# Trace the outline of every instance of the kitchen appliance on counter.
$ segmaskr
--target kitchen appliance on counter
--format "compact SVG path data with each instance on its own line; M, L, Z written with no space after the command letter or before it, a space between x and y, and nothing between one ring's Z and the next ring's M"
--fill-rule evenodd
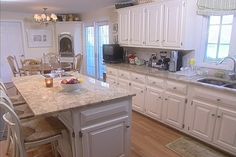
M176 51L171 51L170 54L169 70L170 72L174 72L179 71L182 66L182 54L180 52Z
M160 59L158 59L156 54L152 54L152 55L149 61L149 66L155 68L159 69L160 70L168 70L169 66L170 57L169 59L167 56L167 52L165 51L161 51L160 54Z
M123 62L123 48L119 46L121 45L117 44L104 44L103 47L103 61L106 63L119 63Z

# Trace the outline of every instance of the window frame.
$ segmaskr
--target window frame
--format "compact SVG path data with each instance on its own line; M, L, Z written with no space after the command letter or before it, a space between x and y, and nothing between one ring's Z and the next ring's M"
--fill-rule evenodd
M209 60L207 61L205 60L207 47L208 41L209 22L209 17L205 16L199 16L199 32L195 32L198 33L200 33L200 35L195 35L199 38L197 40L199 41L195 51L195 56L199 67L203 67L210 68L228 70L232 70L232 63L229 61L225 61L223 64L217 65L218 61L217 60L209 61ZM231 38L231 42L229 50L229 55L227 56L235 57L236 59L236 15L234 15L232 27Z

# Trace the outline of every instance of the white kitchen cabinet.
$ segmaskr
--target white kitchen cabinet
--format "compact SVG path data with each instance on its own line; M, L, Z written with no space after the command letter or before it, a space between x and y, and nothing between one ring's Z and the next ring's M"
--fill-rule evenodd
M236 154L236 110L219 107L217 114L217 117L215 129L214 138L213 142L219 146L229 150L235 154Z
M162 13L163 15L163 5L161 4L154 4L147 7L146 8L146 17L145 15L146 21L146 33L145 31L146 37L146 45L149 46L153 46L160 47L161 45L162 35L163 19Z
M152 88L148 87L147 90L145 102L146 107L146 111L148 115L156 119L161 120L162 106L163 102L162 98L163 92L163 90L155 88Z
M120 79L119 78L117 85L118 83L118 86L129 91L130 91L130 88L131 84L128 80Z
M106 82L110 85L117 85L117 78L113 76L107 76L106 78Z
M164 47L175 47L180 48L182 45L182 40L181 42L183 27L183 4L181 0L175 0L173 1L169 1L164 4L164 18L163 43L162 43Z
M145 44L143 39L144 33L144 22L145 24L144 20L145 10L143 7L136 7L138 8L134 8L130 10L130 22L131 20L130 25L130 45L135 45L139 46L140 45Z
M121 44L128 45L129 43L130 23L130 10L128 9L122 9L121 11L120 9L119 16L119 23L118 27L119 35L119 43Z
M128 118L123 117L125 118L120 118L116 120L110 121L105 122L100 124L84 128L81 132L82 140L83 153L83 157L128 157L128 153L127 149L128 143L127 144L128 135L128 131L126 130L130 129L130 127L128 123Z
M145 85L143 84L131 82L131 91L135 93L137 95L133 97L132 100L132 105L133 109L138 111L140 112L144 112L145 110Z
M166 94L165 92L165 98L163 104L163 119L166 123L171 125L179 129L182 129L183 127L184 121L185 103L185 96L176 95L172 93L167 92Z
M211 140L212 142L214 128L216 119L215 120L217 110L217 106L211 104L196 100L193 100L191 103L191 112L192 118L191 116L191 121L189 129L190 133L196 136L206 140L210 142Z

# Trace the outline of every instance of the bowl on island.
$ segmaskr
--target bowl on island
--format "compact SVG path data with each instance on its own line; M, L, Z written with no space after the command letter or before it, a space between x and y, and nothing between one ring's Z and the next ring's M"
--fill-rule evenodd
M80 88L81 86L81 81L75 78L72 78L68 80L67 79L63 79L61 82L61 86L63 89L63 90L68 92L76 90Z

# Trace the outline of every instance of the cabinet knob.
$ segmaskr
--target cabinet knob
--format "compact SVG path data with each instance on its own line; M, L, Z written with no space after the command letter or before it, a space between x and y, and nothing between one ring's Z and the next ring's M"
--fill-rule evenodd
M160 99L161 99L161 96L157 97Z
M222 100L218 98L217 101L220 102Z
M216 116L214 115L216 114L211 114L212 117Z
M218 114L217 118L221 118L220 114L219 116Z
M173 87L174 90L178 89L176 88L178 87Z
M130 128L130 126L126 126L126 128Z
M156 84L156 82L152 82L152 84Z
M166 101L169 99L165 98Z
M159 40L156 40L156 42L159 42Z
M143 90L140 92L143 93Z
M137 80L139 78L136 77L135 79Z
M131 83L129 83L129 86L131 86Z

